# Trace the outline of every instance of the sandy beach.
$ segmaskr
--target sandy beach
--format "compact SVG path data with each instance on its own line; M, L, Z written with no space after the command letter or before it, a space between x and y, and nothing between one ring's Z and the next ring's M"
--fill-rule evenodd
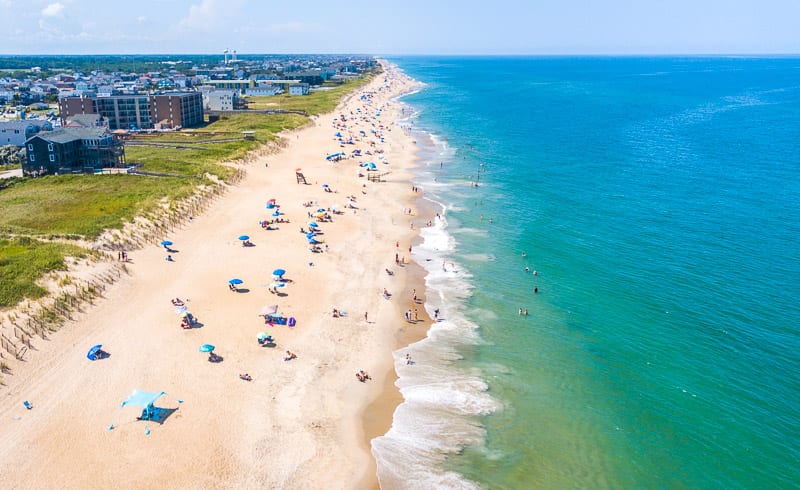
M105 292L105 297L46 340L37 339L25 362L18 364L0 392L0 472L4 488L129 488L145 485L163 488L369 488L378 486L367 440L387 431L400 396L394 387L393 350L425 335L429 320L423 310L422 270L410 263L410 248L423 218L416 215L410 170L414 164L415 142L394 123L403 116L395 97L414 88L414 82L390 68L346 100L333 113L316 117L306 127L284 135L286 148L247 166L247 177L201 214L170 235L173 261L166 261L167 252L157 244L130 252L129 274ZM154 404L163 411L160 423L137 420L142 408L119 406L134 389L166 393ZM318 224L319 252L311 252L306 234L319 208L332 218ZM273 304L284 318L295 317L297 325L266 324L259 310ZM182 329L172 298L180 298L199 323L192 329ZM283 220L274 231L262 228L261 221L276 219L265 205L274 198ZM92 362L86 358L88 348L99 343L111 356ZM273 269L285 269L285 286L271 292ZM223 362L213 363L198 348L211 343ZM260 346L256 336L263 331L275 338L274 346ZM403 314L417 308L419 321L407 322ZM354 374L365 369L373 378L361 383ZM330 162L325 156L343 151L347 158ZM242 279L237 292L228 289L231 278ZM367 173L384 174L381 182L367 181ZM308 184L297 183L295 169L301 169ZM239 235L248 235L253 246L243 246ZM339 144L336 132L355 144ZM358 166L374 161L374 173ZM285 362L287 349L298 357ZM362 149L362 156L352 156L352 149ZM29 411L22 404L26 399L34 406ZM414 288L420 302L411 302ZM244 372L253 380L239 379Z

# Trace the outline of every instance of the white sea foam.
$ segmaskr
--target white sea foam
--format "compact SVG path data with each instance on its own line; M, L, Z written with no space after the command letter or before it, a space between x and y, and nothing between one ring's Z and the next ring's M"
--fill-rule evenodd
M477 325L464 316L465 305L472 291L471 276L461 265L450 258L459 243L447 230L447 206L434 200L431 192L425 195L439 209L441 218L434 219L433 226L422 228L420 235L423 241L414 248L413 258L426 269L426 311L433 317L438 315L438 321L431 326L425 339L394 352L395 368L399 377L396 383L405 401L395 410L392 427L386 434L371 441L372 452L376 460L379 482L383 488L413 489L424 488L466 489L479 488L457 473L443 469L448 454L456 453L468 445L481 445L485 435L478 418L502 408L488 392L488 387L479 369L460 365L462 348L481 343ZM417 176L424 189L431 189L432 174L423 170ZM489 254L482 254L480 260L494 260ZM412 364L406 362L406 354L411 356ZM437 145L446 144L438 140Z

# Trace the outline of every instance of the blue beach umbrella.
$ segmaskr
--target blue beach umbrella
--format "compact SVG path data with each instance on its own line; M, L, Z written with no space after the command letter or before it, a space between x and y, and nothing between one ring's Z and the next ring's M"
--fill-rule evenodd
M315 237L317 236L316 233L312 232L306 234L306 238L310 239Z
M169 246L173 244L173 242L168 240L164 240L159 243L164 246Z
M236 285L244 283L242 282L244 281L238 278L233 278L228 281L230 285L231 284Z
M101 343L90 348L87 354L87 358L92 361L94 361L96 356L97 352L101 350L102 346Z
M244 241L249 240L250 237L247 235L242 235L238 237L238 240Z
M215 346L210 344L204 344L200 346L199 351L202 352L206 353L211 352L215 349Z
M278 211L276 211L272 213L273 218L274 217L276 217L280 216L280 212Z
M314 228L318 228L319 225L315 222L309 222L308 225L309 227Z
M276 269L273 271L273 275L278 276L282 276L287 273L286 272L284 269Z

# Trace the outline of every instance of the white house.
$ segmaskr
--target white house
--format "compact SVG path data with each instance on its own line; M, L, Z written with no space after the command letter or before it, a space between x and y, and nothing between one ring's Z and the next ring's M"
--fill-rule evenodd
M208 91L206 106L209 111L232 111L237 106L238 98L238 93L234 90L214 90L209 92Z
M247 88L245 92L247 96L273 96L281 92L280 88L272 85L264 85L260 86Z
M11 145L21 147L25 146L25 141L40 131L43 130L47 131L52 130L52 126L50 122L43 120L13 120L9 121L0 121L0 146Z
M310 85L307 83L298 83L289 86L289 95L308 95Z

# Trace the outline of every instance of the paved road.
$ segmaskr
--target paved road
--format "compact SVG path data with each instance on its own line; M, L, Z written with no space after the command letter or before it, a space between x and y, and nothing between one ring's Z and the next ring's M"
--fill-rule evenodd
M11 171L0 172L0 178L22 177L22 169L20 168L21 169L9 170Z

